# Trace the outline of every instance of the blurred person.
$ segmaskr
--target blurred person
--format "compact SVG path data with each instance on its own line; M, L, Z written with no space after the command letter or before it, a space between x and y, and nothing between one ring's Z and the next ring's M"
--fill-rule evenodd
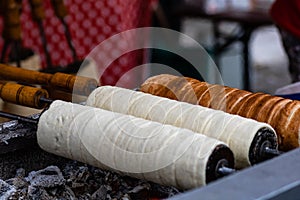
M289 71L293 82L300 82L300 0L275 0L270 10L270 14L274 22L277 26L281 35L283 45L288 57L289 61Z

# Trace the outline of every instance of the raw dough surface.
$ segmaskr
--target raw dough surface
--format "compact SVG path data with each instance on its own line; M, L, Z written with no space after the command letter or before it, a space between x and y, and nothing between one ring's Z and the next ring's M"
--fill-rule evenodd
M172 185L179 188L188 189L204 185L206 181L206 169L208 158L216 147L224 143L217 140L200 134L196 134L190 130L162 124L127 115L112 112L92 107L69 103L61 101L54 101L48 110L43 113L39 121L37 135L38 143L42 149L58 155L90 164L103 169L108 169L131 176L167 185Z
M179 127L189 129L193 131L222 141L229 145L234 154L236 167L241 168L246 167L250 165L249 156L249 150L252 142L258 130L265 127L275 132L271 126L265 123L258 122L254 120L241 117L237 115L228 114L224 112L211 109L197 105L194 105L148 94L134 91L117 87L107 86L102 86L93 91L87 99L87 105L130 115L165 124L173 125Z

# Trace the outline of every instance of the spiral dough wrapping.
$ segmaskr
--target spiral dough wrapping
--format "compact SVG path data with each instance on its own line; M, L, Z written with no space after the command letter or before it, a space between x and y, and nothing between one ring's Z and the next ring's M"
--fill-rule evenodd
M251 145L258 131L264 128L269 129L273 134L276 142L276 135L273 129L270 125L241 117L236 115L231 115L224 112L190 104L176 101L126 89L109 86L102 86L93 91L89 96L87 100L87 105L134 116L161 123L189 129L193 131L222 141L226 143L234 153L236 168L243 168L251 165L251 161L249 159L249 153Z
M195 79L185 77L181 77L165 74L151 77L144 82L141 87L141 91L155 95L200 105L218 110L223 110L230 114L234 114L253 119L262 122L270 124L276 131L280 150L287 151L299 147L300 143L300 101L295 101L262 93L253 93L246 91L219 85L214 85L199 81ZM223 90L222 95L218 95L221 87Z
M104 169L108 169L126 175L155 182L166 185L172 185L179 188L188 189L200 186L205 185L207 181L207 177L208 163L213 153L217 147L225 146L233 161L232 153L223 142L195 133L189 130L146 120L134 117L87 106L78 105L61 101L54 101L48 110L41 115L38 125L37 135L38 143L42 149L60 156L76 160Z

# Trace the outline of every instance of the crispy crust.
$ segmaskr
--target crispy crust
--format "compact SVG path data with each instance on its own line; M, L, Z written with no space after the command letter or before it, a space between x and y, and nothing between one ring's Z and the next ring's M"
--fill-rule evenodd
M141 91L156 95L178 100L216 109L220 109L232 114L237 114L241 116L254 119L262 122L269 123L277 132L279 143L279 149L285 151L299 147L300 117L300 101L294 101L261 93L253 93L246 91L222 86L224 94L218 93L217 89L220 89L220 87L202 82L195 79L189 78L178 77L170 75L158 75L160 76L152 77L145 82L141 87ZM172 93L158 84L162 83L172 89ZM194 100L196 95L198 102ZM176 92L175 96L179 98L173 98ZM153 84L153 80L155 80L155 84ZM151 85L152 89L148 89Z

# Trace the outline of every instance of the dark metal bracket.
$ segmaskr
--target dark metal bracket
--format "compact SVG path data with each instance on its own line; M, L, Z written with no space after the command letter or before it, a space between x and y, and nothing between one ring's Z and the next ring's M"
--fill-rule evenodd
M300 150L299 148L286 153L278 157L241 171L212 183L206 186L171 198L171 200L196 200L203 199L207 200L226 199L237 200L244 199L242 200L264 199L279 200L300 199Z

